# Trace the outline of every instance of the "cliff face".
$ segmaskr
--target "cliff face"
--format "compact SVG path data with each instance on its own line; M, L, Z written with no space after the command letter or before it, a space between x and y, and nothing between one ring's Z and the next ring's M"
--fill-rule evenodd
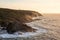
M8 9L0 8L0 20L4 20L9 21L9 20L13 21L17 21L24 22L31 21L32 19L32 17L43 16L39 13L34 11L24 10L16 10Z
M8 29L10 32L11 30L10 30L12 28L12 32L14 30L14 31L17 31L17 29L14 29L16 27L15 25L18 25L19 24L19 27L17 27L21 29L22 26L25 25L23 23L31 22L33 19L32 19L33 17L42 16L40 13L34 11L29 11L29 10L13 10L13 9L0 8L0 23L2 27L6 26L7 28L6 30ZM15 24L15 25L12 25L12 24ZM27 27L27 26L24 26L24 27ZM22 26L20 24L22 24ZM10 26L8 27L8 25ZM10 23L11 23L11 26ZM15 23L16 22L16 24ZM12 26L12 27L11 27ZM14 26L15 26L15 27ZM9 29L10 28L10 29ZM31 28L32 29L32 28Z

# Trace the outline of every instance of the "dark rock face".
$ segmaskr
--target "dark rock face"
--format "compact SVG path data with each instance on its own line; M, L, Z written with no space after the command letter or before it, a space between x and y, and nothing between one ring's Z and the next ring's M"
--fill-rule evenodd
M2 30L6 30L6 27L8 27L8 23L3 21L4 22L0 22L0 24L2 28Z
M33 17L42 16L40 13L34 11L24 10L14 10L10 9L0 8L0 24L2 27L6 27L4 28L6 29L8 33L13 33L17 31L30 32L34 31L36 30L30 27L23 23L31 22L33 19L32 20Z
M35 32L37 30L32 28L33 27L28 26L25 24L21 24L20 22L20 24L13 22L15 23L10 23L7 28L7 32L11 34L18 31L23 32Z

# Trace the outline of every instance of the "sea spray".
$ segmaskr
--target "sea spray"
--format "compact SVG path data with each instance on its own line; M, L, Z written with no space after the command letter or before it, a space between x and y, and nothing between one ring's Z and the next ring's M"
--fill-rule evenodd
M24 32L26 33L22 32L21 31L20 33L21 33L23 34L19 34L19 33L20 32L17 32L16 32L13 34L8 34L5 29L5 32L3 29L1 32L3 31L4 32L0 34L0 38L5 39L6 39L10 40L8 39L17 40L15 39L20 40L35 40L33 39L37 40L37 38L40 38L36 36L41 36L43 34L48 32L46 29L42 28L41 27L41 26L37 24L39 22L35 21L32 21L34 22L27 23L25 23L35 29L37 29L36 32Z

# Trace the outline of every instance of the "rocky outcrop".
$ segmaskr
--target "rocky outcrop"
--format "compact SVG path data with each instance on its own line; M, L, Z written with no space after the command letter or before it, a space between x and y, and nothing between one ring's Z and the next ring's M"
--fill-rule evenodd
M15 23L10 23L7 28L7 32L11 34L18 31L23 32L34 32L38 29L35 29L25 24L21 24L20 22L20 24L13 22Z
M17 31L19 31L30 32L34 31L34 29L30 27L23 23L31 22L33 19L32 20L33 17L42 16L41 14L35 11L23 10L16 10L3 8L0 8L0 23L2 27L6 27L7 32L9 33L13 33Z

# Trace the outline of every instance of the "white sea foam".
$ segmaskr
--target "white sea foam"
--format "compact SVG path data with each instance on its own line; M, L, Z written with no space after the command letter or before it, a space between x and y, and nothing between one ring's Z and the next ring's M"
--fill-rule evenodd
M4 33L6 34L0 34L0 37L3 38L11 38L22 37L28 37L40 35L40 34L45 33L48 31L44 29L39 29L35 32L28 32L20 34L17 33L19 32L17 32L13 34Z
M35 29L37 29L36 32L24 32L26 33L20 32L20 35L19 32L15 32L14 34L9 34L5 31L0 34L0 38L10 38L23 37L27 37L36 36L40 35L44 33L47 33L47 30L42 28L39 28L40 23L39 26L36 22L35 20L34 22L26 23L26 24ZM5 32L5 33L4 34L4 32Z

